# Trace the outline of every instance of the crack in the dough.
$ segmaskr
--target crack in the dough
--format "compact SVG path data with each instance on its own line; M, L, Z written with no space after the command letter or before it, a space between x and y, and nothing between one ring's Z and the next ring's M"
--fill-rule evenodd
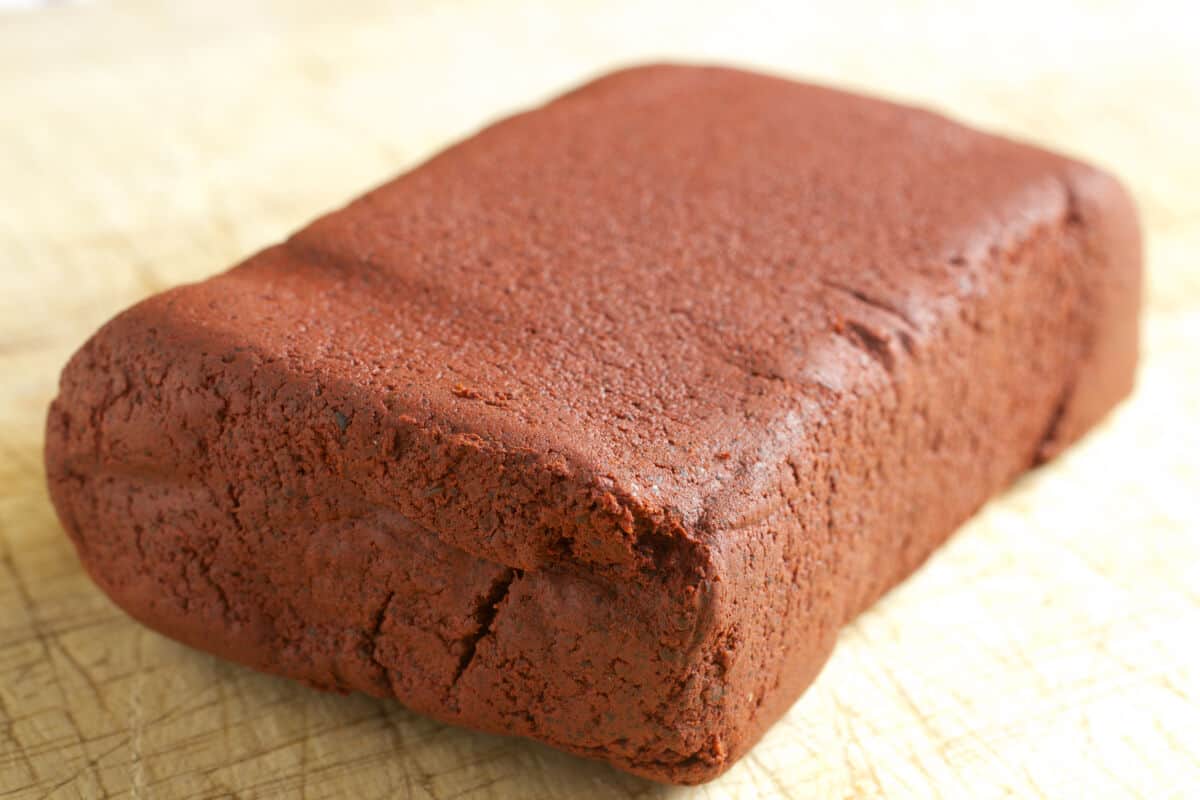
M1078 193L1073 183L1070 178L1064 177L1060 179L1065 197L1065 211L1063 220L1065 225L1069 226L1074 225L1084 225L1084 218Z
M390 591L372 616L371 624L363 633L363 645L361 651L366 657L373 664L381 671L388 686L392 686L391 678L388 667L380 661L377 653L378 647L377 643L387 616L387 612L396 595L396 591Z
M523 570L508 568L495 580L487 593L483 595L473 614L477 624L475 631L463 640L464 649L454 675L449 685L454 688L474 660L479 642L490 634L501 604L507 596L514 581L523 575Z
M1070 399L1074 391L1073 382L1067 384L1057 400L1049 418L1047 424L1037 442L1030 460L1030 467L1033 468L1045 463L1053 457L1058 434Z
M887 372L891 373L895 366L895 357L889 345L888 340L865 324L849 319L845 324L847 338L862 349L871 357L881 364Z
M851 319L847 319L841 332L849 341L862 349L890 373L895 369L896 355L891 346L892 338L898 341L901 348L911 357L915 351L913 335L919 327L900 307L846 284L830 279L822 279L821 283L828 288L882 313L894 323L886 327L895 329L882 333L866 323Z
M884 313L902 323L904 327L914 330L918 327L912 319L898 306L868 294L863 291L837 281L829 279L822 279L821 283L828 288L849 296L862 303Z
M396 591L390 591L376 612L373 617L371 626L366 633L366 636L371 645L372 651L386 619L387 611L396 595Z

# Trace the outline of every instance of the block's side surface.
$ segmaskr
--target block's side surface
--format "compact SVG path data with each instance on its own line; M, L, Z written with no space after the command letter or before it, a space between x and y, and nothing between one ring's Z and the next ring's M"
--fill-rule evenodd
M700 779L722 762L711 737L719 707L708 694L711 617L707 554L684 534L596 484L561 455L517 450L417 418L423 409L389 408L388 398L308 374L189 324L171 305L187 288L144 302L105 327L69 364L49 418L46 449L51 496L92 577L118 604L142 622L182 642L319 688L394 696L412 708L443 720L491 731L528 736L662 780Z
M953 531L1019 475L1078 438L1131 390L1136 356L1141 257L1136 218L1127 195L1112 179L1083 167L1067 166L1024 231L1006 241L979 243L977 260L954 258L977 291L952 303L935 304L930 324L916 325L920 309L905 310L903 301L839 286L837 337L826 342L832 353L814 355L813 364L845 366L847 381L825 371L821 378L830 388L798 414L780 421L780 459L752 491L720 498L709 515L719 574L715 639L721 651L723 720L739 725L722 733L723 748L731 760L743 754L810 684L831 652L839 629L917 568Z

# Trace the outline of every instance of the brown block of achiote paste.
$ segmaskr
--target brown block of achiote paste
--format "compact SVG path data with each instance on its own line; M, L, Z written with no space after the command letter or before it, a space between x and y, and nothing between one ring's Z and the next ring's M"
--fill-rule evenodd
M1135 359L1141 257L1135 211L1119 184L1093 168L907 107L730 69L653 66L611 74L534 111L498 123L216 278L153 296L109 322L69 362L49 418L46 454L52 498L92 577L130 615L179 641L321 688L394 697L419 712L478 729L527 736L658 780L692 783L714 778L746 751L816 677L842 626L912 571L989 497L1081 435L1130 390Z

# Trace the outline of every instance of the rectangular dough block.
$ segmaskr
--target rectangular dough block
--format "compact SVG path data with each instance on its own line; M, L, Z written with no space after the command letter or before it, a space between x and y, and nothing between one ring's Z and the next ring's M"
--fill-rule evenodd
M993 494L1079 437L1130 390L1136 357L1141 253L1135 211L1122 187L1099 170L914 109L813 86L722 68L655 66L621 71L489 128L213 279L153 296L109 322L69 362L49 415L46 454L51 495L90 575L131 616L179 641L319 688L389 697L446 722L534 738L657 780L694 784L715 777L748 750L816 677L842 626L906 576Z

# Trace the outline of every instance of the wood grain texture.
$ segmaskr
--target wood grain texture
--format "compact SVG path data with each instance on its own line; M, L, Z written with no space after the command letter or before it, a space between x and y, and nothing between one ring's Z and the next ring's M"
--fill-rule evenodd
M0 795L22 797L523 797L1186 797L1200 780L1200 411L1200 70L1185 4L1092 2L953 5L913 0L818 14L792 3L663 2L646 11L634 0L577 2L241 3L106 2L0 14ZM384 701L324 695L218 661L145 631L116 610L85 577L46 500L40 454L45 409L65 358L106 318L148 292L215 272L494 118L619 64L664 57L735 62L913 101L1094 160L1126 178L1142 206L1148 231L1149 290L1144 363L1136 396L1081 446L995 501L916 576L850 628L822 677L760 746L721 780L692 790L662 788L535 745L440 726Z

